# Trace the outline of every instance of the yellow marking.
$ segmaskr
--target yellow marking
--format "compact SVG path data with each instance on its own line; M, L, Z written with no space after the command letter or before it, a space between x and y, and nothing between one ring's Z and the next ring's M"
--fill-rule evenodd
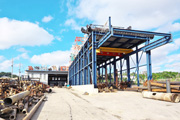
M134 50L130 49L118 48L117 48L103 47L98 48L100 49L96 49L96 53L107 52L121 53L127 54L132 52ZM93 48L91 47L88 49L90 50Z

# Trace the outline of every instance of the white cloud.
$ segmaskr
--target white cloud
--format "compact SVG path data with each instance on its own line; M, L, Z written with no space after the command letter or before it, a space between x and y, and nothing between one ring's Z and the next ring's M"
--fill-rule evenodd
M1 60L1 55L0 57L0 71L10 72L11 71L12 59L5 59L3 56ZM18 72L17 71L19 67L19 63L21 63L21 67L22 65L21 60L23 59L27 59L25 60L29 59L29 57L27 53L23 53L13 58L13 60L14 72Z
M39 22L37 21L35 21L35 24L39 25Z
M173 32L180 31L180 23L176 22L177 23L169 23L165 25L164 25L157 30L159 32Z
M170 43L160 47L153 50L152 51L152 61L157 65L162 65L169 62L171 58L169 57L169 53L170 53L179 49L180 46L177 44L175 43L177 42L172 42L174 43Z
M180 54L178 53L171 55L170 54L170 53L178 51L180 48L180 37L179 39L175 39L174 42L167 44L156 49L152 50L152 64L153 72L156 72L164 70L172 69L173 68L166 65L170 64L174 64L180 62ZM177 70L178 69L174 69L173 71ZM153 69L155 68L160 68L158 69ZM176 66L179 68L180 66ZM179 71L180 73L180 70L178 70Z
M25 52L29 52L24 48L20 48L18 49L17 50L17 51L27 53Z
M48 31L53 32L55 30L47 28L46 28Z
M81 28L76 22L74 19L70 19L66 20L65 24L66 26L70 26L72 30L80 30Z
M64 32L68 31L68 29L61 29L59 33L62 34Z
M47 32L47 31L40 27L36 24L26 21L11 20L7 18L0 18L0 44L0 49L7 49L11 47L12 46L18 45L23 46L33 46L46 45L50 43L54 38L55 37Z
M74 15L78 18L82 19L86 19L94 21L94 23L99 24L103 24L107 21L109 16L113 17L112 18L112 25L126 27L131 26L135 29L150 29L157 28L168 23L172 23L176 20L180 18L180 9L179 4L180 6L180 1L178 0L152 0L148 1L144 0L94 0L80 0L74 7L71 3L71 1L67 3L67 6L69 10L69 15Z
M4 72L10 71L11 65L12 65L12 61L10 60L6 60L0 63L0 71L6 71Z
M58 41L62 41L62 40L59 36L55 36L55 37Z
M174 68L169 66L171 66L175 65L173 64L179 65L175 63L180 63L180 53L178 53L170 55L171 52L175 52L179 50L180 48L180 37L179 39L175 39L174 42L167 44L158 48L152 50L151 53L152 67L152 71L155 72L160 72L164 70L171 70ZM140 62L140 65L142 65L146 64L146 53L144 52ZM133 59L136 64L136 57L135 55L131 55L132 59L130 59L130 63L131 67L135 66L132 60ZM143 71L147 71L147 69L148 68L144 67L140 70ZM178 70L178 69L180 66L176 66L178 67L172 71L176 71L177 69L180 73L180 69ZM140 57L142 52L139 52L139 59ZM136 71L134 70L136 69L132 70L132 72Z
M169 71L180 72L180 61L175 63L165 65L166 68L165 71Z
M27 53L23 53L18 56L17 57L25 59L29 59L29 57Z
M67 65L69 64L70 52L71 51L53 51L55 52L48 53L44 53L40 55L35 55L30 59L31 63L45 65L59 65L57 66L61 65L59 66Z
M139 0L125 0L127 1L121 0L86 0L80 0L74 4L74 1L70 0L67 3L68 11L68 15L71 17L81 19L89 20L93 22L93 24L105 24L108 19L110 15L112 19L112 25L117 26L126 27L130 26L134 29L148 30L153 29L160 32L173 32L180 31L180 23L178 22L180 19L180 1L178 0L153 0L149 1ZM175 53L180 50L180 39L176 39L174 42L160 47L156 49L152 50L152 66L153 72L161 71L166 68L164 67L168 64L172 64L180 62L179 57L180 59L180 54L174 54ZM145 52L142 58L141 63L142 64L146 63L146 54ZM130 65L134 66L132 60ZM145 68L144 66L142 70L146 70L146 66ZM133 55L134 61L136 60L134 56ZM141 54L140 52L139 56L139 58Z
M4 58L4 56L0 56L0 60L1 62Z
M44 16L42 20L42 22L46 22L45 23L49 22L54 18L50 15L48 16Z

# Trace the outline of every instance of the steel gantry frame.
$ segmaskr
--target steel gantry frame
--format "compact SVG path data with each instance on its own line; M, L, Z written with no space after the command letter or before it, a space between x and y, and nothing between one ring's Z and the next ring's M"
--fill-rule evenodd
M127 29L116 28L111 25L111 19L109 16L109 28L108 32L91 31L86 41L75 58L74 60L69 67L69 84L72 85L79 85L94 84L94 87L97 87L97 75L100 76L100 72L103 78L103 72L104 74L107 70L107 66L109 65L109 71L111 75L112 69L114 72L114 82L116 81L116 77L117 63L121 64L119 66L120 70L118 71L120 74L120 80L122 81L123 76L122 75L122 71L127 71L127 80L130 81L131 79L130 77L131 69L136 69L137 79L137 83L139 87L139 67L146 66L147 66L147 79L150 80L152 79L152 71L151 54L151 50L166 44L172 41L172 35L168 33L162 33L146 31L135 30ZM99 59L96 53L96 50L101 47L107 45L107 47L112 47L113 43L115 45L121 44L117 47L115 48L122 48L120 47L129 48L131 49L134 48L136 49L134 51L119 57L107 57L103 56L102 58L105 58L104 62L100 57ZM142 53L140 57L139 59L139 52L141 52L146 54L146 63L145 65L141 65L139 64L142 57ZM136 66L134 67L130 67L130 56L135 54L136 58ZM122 70L123 66L125 60L126 62L126 69ZM133 44L132 40L137 41L139 42ZM130 47L125 46L127 43ZM142 47L139 48L140 43ZM142 46L142 43L146 44ZM111 67L113 64L113 70ZM110 81L112 81L112 78L110 78ZM100 82L101 80L101 83L103 79L98 81ZM124 41L123 43L120 41ZM106 69L105 71L102 69ZM102 37L97 37L100 36Z

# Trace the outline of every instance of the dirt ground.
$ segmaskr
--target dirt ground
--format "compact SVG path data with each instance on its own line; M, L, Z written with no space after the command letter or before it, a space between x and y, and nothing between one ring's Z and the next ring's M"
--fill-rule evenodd
M32 120L37 120L35 119L42 120L180 120L180 103L174 103L143 98L141 94L142 93L135 92L123 91L119 91L115 93L101 93L93 95L83 95L76 91L63 88L53 88L53 93L47 94L47 101L43 102L33 117Z

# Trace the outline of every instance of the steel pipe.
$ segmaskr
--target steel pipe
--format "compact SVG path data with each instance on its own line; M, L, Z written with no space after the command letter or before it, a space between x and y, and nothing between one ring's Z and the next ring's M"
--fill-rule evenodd
M4 104L7 105L11 105L23 98L24 98L30 94L30 91L26 91L19 93L4 99Z
M53 92L52 91L52 89L48 88L45 90L49 93Z
M166 88L167 87L166 84L160 83L151 82L152 87L153 86L157 86ZM178 85L170 85L170 88L180 90L180 86Z
M179 98L178 94L174 93L163 93L157 92L143 91L142 94L144 98L149 98L153 99L166 101L171 102L175 102L176 103L180 102L180 96Z
M2 114L10 113L13 109L11 107L7 107L3 109L1 109L0 113L1 111L1 115Z
M23 110L24 108L24 104L21 102L19 102L18 107L19 110Z
M40 100L33 108L23 119L24 120L30 120L33 115L38 108L44 99L45 97L44 95Z
M23 110L22 111L23 114L27 114L28 112L28 101L25 105Z
M9 119L12 120L16 120L17 110L18 109L13 109L12 113L10 115Z

